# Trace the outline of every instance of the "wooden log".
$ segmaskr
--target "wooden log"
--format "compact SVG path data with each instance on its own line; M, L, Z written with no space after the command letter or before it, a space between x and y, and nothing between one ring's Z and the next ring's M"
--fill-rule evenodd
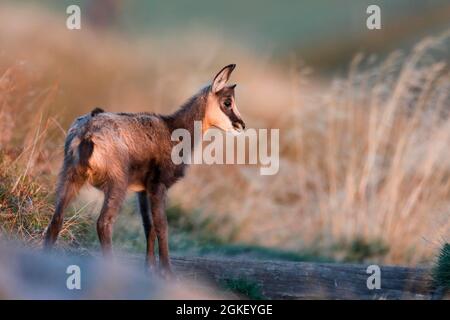
M173 257L172 262L177 273L187 278L194 279L205 279L222 285L227 281L245 281L253 283L257 286L264 297L270 299L429 299L433 298L433 290L430 278L430 270L425 268L414 268L395 266L380 266L381 274L381 288L369 290L367 286L367 279L371 274L367 272L367 265L330 263L314 263L275 261L243 260L235 260L219 258L189 257Z

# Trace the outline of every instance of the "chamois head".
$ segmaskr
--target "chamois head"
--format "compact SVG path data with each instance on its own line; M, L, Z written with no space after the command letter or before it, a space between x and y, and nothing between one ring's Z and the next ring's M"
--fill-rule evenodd
M245 124L241 117L241 116L235 102L235 97L234 90L237 84L227 85L230 76L236 65L234 64L230 64L219 71L213 80L210 91L208 92L203 127L204 131L211 127L215 127L227 132L238 133L245 129Z

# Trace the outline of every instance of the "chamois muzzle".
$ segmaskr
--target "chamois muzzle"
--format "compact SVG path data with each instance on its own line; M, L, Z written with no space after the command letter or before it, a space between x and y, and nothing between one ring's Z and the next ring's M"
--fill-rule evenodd
M236 129L238 131L243 131L245 128L245 124L243 120L239 118L240 119L238 119L232 123L234 129Z

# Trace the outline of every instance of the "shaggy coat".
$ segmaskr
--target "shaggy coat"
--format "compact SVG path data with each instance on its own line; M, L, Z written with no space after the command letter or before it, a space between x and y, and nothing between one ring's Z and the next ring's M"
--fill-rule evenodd
M243 129L245 125L240 116L234 101L234 86L225 86L235 65L229 65L221 70L216 76L212 84L202 89L188 100L179 110L170 115L159 115L151 113L113 113L97 108L90 113L77 118L68 131L65 145L63 166L58 179L56 210L45 236L45 244L48 248L53 245L62 226L64 209L86 182L105 193L105 200L97 224L97 229L103 252L107 255L111 253L112 225L128 190L137 192L140 211L142 215L144 228L147 240L147 263L152 268L155 264L154 247L155 239L158 238L160 263L165 271L170 272L170 263L168 254L167 221L165 214L165 205L167 190L185 174L186 164L174 164L171 158L172 148L179 142L171 140L171 135L174 130L182 128L188 130L193 138L195 121L202 121L203 132L213 126L224 130Z

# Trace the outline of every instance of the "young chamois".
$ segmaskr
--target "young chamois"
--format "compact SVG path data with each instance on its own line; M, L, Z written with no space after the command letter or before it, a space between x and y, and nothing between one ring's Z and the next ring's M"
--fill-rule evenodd
M55 212L45 234L45 248L52 248L62 227L64 210L83 185L87 182L104 193L104 202L97 223L97 230L103 254L107 256L112 253L112 228L119 210L128 190L136 191L147 242L146 263L149 268L153 268L157 265L154 250L156 237L158 242L161 271L170 275L171 271L168 249L168 229L165 208L167 190L184 175L186 164L174 164L171 158L172 148L179 142L171 140L171 133L175 130L181 128L188 130L193 138L194 132L194 121L201 121L203 134L210 127L216 127L225 131L240 131L246 128L235 103L234 85L226 85L235 65L231 64L223 68L215 77L211 85L206 86L193 96L177 111L170 115L160 115L149 113L110 113L97 108L90 113L77 118L68 131L64 150L65 154L57 185Z

